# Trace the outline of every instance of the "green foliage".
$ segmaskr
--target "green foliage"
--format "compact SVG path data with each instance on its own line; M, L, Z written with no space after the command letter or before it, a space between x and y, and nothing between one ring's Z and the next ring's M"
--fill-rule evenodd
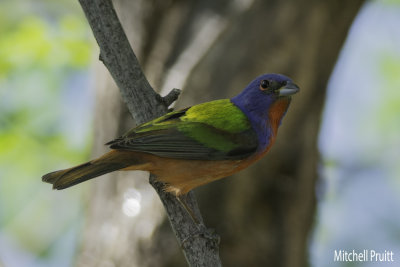
M70 116L63 113L63 106L67 105L65 96L74 93L67 85L75 77L84 75L90 62L93 44L87 24L82 14L59 14L53 18L42 9L38 9L29 1L5 1L0 13L0 232L8 236L22 248L35 254L50 257L49 252L53 244L71 228L77 227L84 202L83 195L86 186L65 192L53 192L51 186L41 183L41 176L49 171L79 163L88 157L90 140L89 126L83 130L81 146L71 146L71 139L63 118ZM21 11L24 4L38 13L42 13L40 17L31 12ZM57 3L59 9L63 4Z
M390 53L382 55L381 59L381 74L383 79L382 84L382 99L379 111L376 115L378 119L377 128L380 129L380 135L385 145L386 150L386 154L389 154L385 161L386 165L388 165L387 170L388 174L392 177L392 181L399 190L400 188L400 180L397 178L400 177L400 166L398 163L399 153L398 148L400 144L399 136L400 128L400 53Z
M87 66L90 56L91 46L86 37L87 33L84 29L84 22L76 17L70 16L65 16L55 25L51 26L37 17L25 17L19 24L11 26L7 29L5 29L0 37L0 74L2 79L6 75L16 71L27 71L39 68L47 69L65 67L74 68Z
M384 90L382 90L384 100L380 109L380 114L379 114L381 126L385 128L389 127L396 131L389 131L392 132L398 132L400 129L400 80L398 77L400 77L400 55L392 53L394 54L383 55L381 61L381 74L383 78L383 84Z
M400 5L400 0L377 0L377 2L382 2L383 4L390 5Z

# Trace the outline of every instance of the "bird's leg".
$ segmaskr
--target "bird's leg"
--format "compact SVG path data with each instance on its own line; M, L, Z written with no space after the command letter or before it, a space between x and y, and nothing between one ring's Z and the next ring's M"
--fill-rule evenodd
M186 196L188 195L178 195L180 196L176 196L177 200L179 201L182 206L190 216L195 224L198 226L202 225L198 219L193 211L188 205L186 200Z
M214 229L209 229L198 219L193 211L188 205L186 199L187 195L182 195L180 196L176 196L177 199L189 215L198 228L198 231L197 231L184 239L181 243L181 247L183 248L185 244L189 239L197 237L202 237L211 240L217 244L219 244L220 240L220 239L219 235L215 233Z

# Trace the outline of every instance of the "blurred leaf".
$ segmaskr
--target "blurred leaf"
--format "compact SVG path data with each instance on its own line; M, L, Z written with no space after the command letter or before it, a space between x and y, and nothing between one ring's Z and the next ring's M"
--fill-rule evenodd
M376 115L378 117L376 120L379 126L378 127L382 130L382 134L387 138L393 139L398 139L398 133L400 130L400 61L400 55L394 53L392 54L386 54L382 55L381 60L381 74L383 79L381 91L383 100L382 98L381 105L379 111Z
M400 5L400 0L377 0L378 2L382 2L383 4L392 5Z
M64 67L75 68L87 66L90 59L91 44L88 39L88 30L85 23L79 18L72 16L65 16L60 19L59 23L53 26L47 24L42 20L37 17L24 17L17 26L11 27L0 36L0 78L6 76L10 71L23 70L29 70L29 68L59 68Z
M60 38L65 50L69 52L69 65L76 67L82 67L87 65L90 59L91 51L91 47L87 41L83 38L87 36L87 25L81 20L75 17L71 16L66 16L61 19L60 24L61 29L65 34Z
M69 85L83 86L76 82L76 77L87 76L87 68L90 63L93 44L88 26L82 14L70 13L73 10L80 11L78 2L74 3L75 9L70 7L71 1L26 0L22 1L3 0L0 12L0 235L3 231L23 249L37 256L52 257L53 245L59 241L71 227L78 227L84 203L85 185L68 191L56 192L51 190L51 186L41 182L41 176L49 171L74 165L87 159L90 150L89 123L79 124L87 127L81 130L82 146L70 146L71 140L65 129L64 118L78 114L63 114L69 111L62 108L70 99L87 97L82 90L70 90ZM91 105L87 105L79 110L87 110ZM66 5L70 14L66 14ZM73 104L86 103L82 101Z

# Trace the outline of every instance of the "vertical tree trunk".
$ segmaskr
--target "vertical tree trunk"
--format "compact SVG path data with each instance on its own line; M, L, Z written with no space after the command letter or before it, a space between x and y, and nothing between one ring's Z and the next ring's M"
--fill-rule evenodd
M320 1L272 1L252 0L232 1L128 0L117 0L115 5L128 37L133 41L134 49L152 85L163 91L176 87L185 89L179 101L180 107L220 98L232 97L246 86L248 82L259 74L271 72L282 73L292 77L301 88L301 92L296 95L279 131L277 142L268 155L254 166L232 177L216 182L198 190L202 211L207 225L216 228L221 237L221 256L225 266L307 266L307 238L312 225L315 211L315 186L318 160L317 137L327 81L352 21L363 1L359 0L343 1L332 0ZM82 250L77 264L81 266L96 266L109 263L118 266L185 266L183 257L167 223L163 222L164 212L144 173L129 174L115 173L94 180ZM95 125L94 156L104 153L103 144L119 135L133 125L125 106L120 100L119 93L108 74L99 67L97 85L97 104ZM124 200L140 193L142 208L136 217L128 217L123 212Z

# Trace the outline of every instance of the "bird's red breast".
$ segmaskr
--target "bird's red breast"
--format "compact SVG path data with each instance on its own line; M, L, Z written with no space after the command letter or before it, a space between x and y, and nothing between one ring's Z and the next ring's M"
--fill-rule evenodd
M271 135L267 145L264 150L255 155L255 159L249 165L253 163L259 159L268 152L271 147L274 143L276 138L278 129L282 119L286 112L289 106L290 102L290 98L282 98L277 100L274 104L272 104L268 112L268 120L266 121L267 125L267 127L270 127L272 131L272 135Z

